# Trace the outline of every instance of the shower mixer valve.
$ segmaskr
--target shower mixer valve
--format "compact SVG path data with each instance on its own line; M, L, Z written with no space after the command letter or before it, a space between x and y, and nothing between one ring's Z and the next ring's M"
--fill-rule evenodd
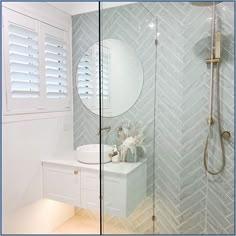
M225 139L230 139L231 135L232 134L228 131L223 131L222 133L222 137Z
M101 132L104 131L110 132L111 128L109 125L108 127L104 127L99 129L98 128L97 135L101 135Z

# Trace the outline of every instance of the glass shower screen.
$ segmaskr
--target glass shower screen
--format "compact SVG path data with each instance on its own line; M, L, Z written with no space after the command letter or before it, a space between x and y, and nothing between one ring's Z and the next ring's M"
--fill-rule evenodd
M154 176L155 164L154 160L155 150L155 87L156 53L156 18L140 3L125 4L109 3L103 2L100 6L100 65L99 62L101 76L99 90L101 106L101 150L102 154L101 167L101 231L105 234L118 234L122 233L131 234L135 234L154 233Z

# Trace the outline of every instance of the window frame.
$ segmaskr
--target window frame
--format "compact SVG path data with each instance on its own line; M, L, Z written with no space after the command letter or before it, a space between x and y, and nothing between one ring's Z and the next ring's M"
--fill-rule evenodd
M2 66L3 67L2 74L2 111L3 115L26 114L38 113L47 112L60 112L67 111L72 109L72 76L71 69L71 30L60 29L56 26L48 24L42 21L16 11L3 7L2 10L3 19L2 22L2 41L3 39L2 48L3 55ZM35 31L38 35L38 48L39 70L39 77L40 95L37 99L33 98L13 98L11 95L10 60L9 44L9 37L8 26L9 22L15 23L15 24ZM43 26L46 25L46 26L64 33L64 39L66 43L67 47L67 73L68 95L66 99L62 99L55 101L56 99L52 102L46 96L46 82L44 64L44 43Z

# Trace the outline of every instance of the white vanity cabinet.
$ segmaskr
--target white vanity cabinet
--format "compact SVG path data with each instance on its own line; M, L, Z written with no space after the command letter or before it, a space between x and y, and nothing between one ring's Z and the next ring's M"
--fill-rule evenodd
M76 206L80 206L80 178L81 180L80 173L80 169L77 167L72 167L64 166L49 164L44 164L43 167L43 187L44 197L62 202Z
M117 175L108 173L104 173L104 178L102 179L103 205L105 212L115 216L126 216L126 182L124 177ZM83 169L81 172L81 207L87 209L95 209L99 210L100 206L100 202L99 198L100 192L100 186L99 173L98 171Z
M81 208L90 209L95 209L99 210L100 202L99 198L100 192L100 186L99 171L96 170L82 169L81 174Z
M81 208L90 209L95 209L99 211L100 207L100 188L99 165L88 165L82 164L76 161L43 161L43 168L44 197L70 204ZM138 163L109 163L104 165L102 184L103 193L102 197L103 201L103 208L105 212L113 216L125 217L129 216L132 212L145 197L146 195L146 161Z

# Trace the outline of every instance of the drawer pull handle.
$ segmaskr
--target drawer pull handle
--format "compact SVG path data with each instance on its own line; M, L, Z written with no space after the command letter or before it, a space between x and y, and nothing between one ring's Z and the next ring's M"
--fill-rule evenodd
M74 174L77 175L79 171L78 170L74 170Z

